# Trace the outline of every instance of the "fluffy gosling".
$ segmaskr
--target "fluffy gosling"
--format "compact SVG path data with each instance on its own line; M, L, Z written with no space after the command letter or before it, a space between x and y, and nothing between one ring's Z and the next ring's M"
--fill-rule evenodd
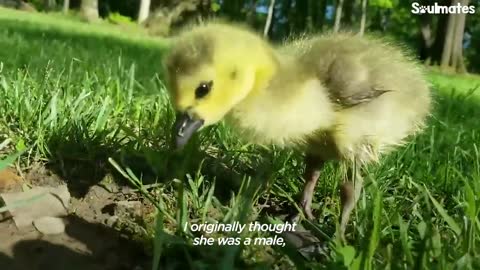
M177 119L175 131L176 147L182 147L196 131L225 119L232 126L245 138L256 143L277 145L304 150L306 167L304 175L305 183L300 203L306 216L313 219L311 207L314 190L322 168L326 161L334 160L346 163L350 169L341 186L342 213L340 219L340 235L343 239L350 215L361 193L362 183L361 168L367 164L378 161L381 156L404 142L406 138L422 128L430 110L431 98L429 87L419 68L398 49L379 40L348 34L333 34L309 38L275 48L258 35L242 27L216 23L210 23L189 29L178 36L173 47L165 59L169 88L176 110L182 114Z

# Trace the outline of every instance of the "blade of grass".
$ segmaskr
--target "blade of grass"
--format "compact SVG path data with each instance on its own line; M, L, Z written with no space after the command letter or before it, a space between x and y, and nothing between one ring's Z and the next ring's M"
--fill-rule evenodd
M154 204L157 209L161 211L164 216L168 218L169 221L175 223L175 219L167 212L165 210L149 193L147 190L145 190L138 179L137 177L133 178L118 165L112 158L108 158L109 163L123 176L132 184L139 189L140 193L146 197L152 204Z
M376 248L377 248L380 237L379 235L380 233L381 214L382 204L382 194L379 190L377 192L374 203L373 216L373 227L371 232L370 241L368 248L368 254L367 261L366 266L367 264L367 269L372 269L373 265L373 261L375 253Z
M397 216L399 225L401 242L402 244L403 250L405 254L407 261L408 262L410 266L414 264L413 259L408 242L408 226L403 220L399 213Z
M211 205L214 192L215 188L215 180L212 184L212 185L209 190L206 198L204 204L202 211L202 222L205 222L206 220L207 214L209 210Z
M442 217L447 223L452 230L459 236L460 235L462 230L461 229L460 227L454 220L451 216L449 216L447 212L441 205L430 193L426 187L424 187L425 192L427 193L430 199L437 210Z
M163 250L163 246L164 242L163 236L164 232L163 227L164 220L162 212L157 209L157 211L155 223L155 232L153 245L153 249L152 270L158 270L160 262L161 254Z

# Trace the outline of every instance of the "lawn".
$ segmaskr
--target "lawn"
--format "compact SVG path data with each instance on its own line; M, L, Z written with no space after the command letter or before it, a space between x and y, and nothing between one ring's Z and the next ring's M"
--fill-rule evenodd
M16 162L18 168L28 168L33 162L40 162L63 178L78 197L89 187L111 174L118 183L149 187L140 190L159 208L156 225L152 216L145 217L146 233L141 236L146 242L154 241L153 260L167 269L255 268L260 269L322 268L335 269L480 269L480 77L472 75L444 75L432 71L429 75L435 99L435 109L425 131L382 161L381 165L368 168L365 190L347 232L348 246L342 246L333 238L339 213L338 185L341 168L331 163L322 175L314 199L316 220L303 225L330 247L328 254L307 260L290 248L254 246L192 246L193 239L198 233L184 230L184 223L250 221L271 222L283 215L302 187L301 174L303 169L301 153L265 146L244 145L223 125L207 129L198 136L181 152L170 151L170 130L174 117L162 80L162 57L169 42L103 24L94 26L57 15L31 14L0 9L0 142L8 138L17 146L26 145L27 149ZM3 150L4 157L18 150L11 147Z

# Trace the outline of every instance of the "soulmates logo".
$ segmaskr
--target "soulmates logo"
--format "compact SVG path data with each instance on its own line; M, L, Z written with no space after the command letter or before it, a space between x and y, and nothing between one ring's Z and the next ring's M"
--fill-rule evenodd
M423 6L416 2L413 3L412 4L412 8L411 12L414 14L459 14L463 13L468 14L474 14L475 12L475 6L472 5L468 6L464 6L460 3L457 3L457 5L447 6L438 5L435 1L435 5Z

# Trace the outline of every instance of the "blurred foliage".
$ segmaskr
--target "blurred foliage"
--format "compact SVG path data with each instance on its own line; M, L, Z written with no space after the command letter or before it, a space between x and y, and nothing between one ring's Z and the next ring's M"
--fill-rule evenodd
M139 4L140 0L100 0L99 3L99 12L101 17L110 17L109 13L117 13L129 17L133 20L137 19Z
M386 8L392 8L398 4L398 1L388 0L371 0L370 2L369 0L369 5L373 7Z
M475 5L477 13L473 16L467 17L466 32L471 38L470 42L469 47L465 49L466 63L469 68L471 72L480 73L480 14L480 1L470 1Z
M150 17L144 24L152 35L165 36L174 33L176 29L192 22L196 22L215 17L220 17L224 20L246 23L259 32L263 32L270 0L151 0ZM333 25L337 0L275 0L273 18L269 35L270 39L277 42L306 33L317 33L331 30ZM419 54L424 45L421 37L420 26L421 16L411 14L411 4L416 1L425 4L436 2L447 5L451 0L440 0L436 1L424 0L368 0L366 31L390 37L411 49ZM99 0L99 13L102 18L117 24L123 24L133 22L137 19L140 0ZM476 14L468 15L465 32L465 50L464 54L469 71L480 72L480 15ZM362 0L343 0L344 4L341 29L357 32L360 26ZM42 12L49 1L43 0L22 0L29 3ZM440 15L432 15L431 29L434 38L437 34ZM81 0L70 0L70 9L77 9ZM476 10L480 10L480 0L471 0L469 4L476 5ZM63 0L56 0L57 10L61 10Z
M109 21L116 24L129 24L134 23L131 17L125 16L117 12L113 12L115 13L109 13L108 17L108 21Z

